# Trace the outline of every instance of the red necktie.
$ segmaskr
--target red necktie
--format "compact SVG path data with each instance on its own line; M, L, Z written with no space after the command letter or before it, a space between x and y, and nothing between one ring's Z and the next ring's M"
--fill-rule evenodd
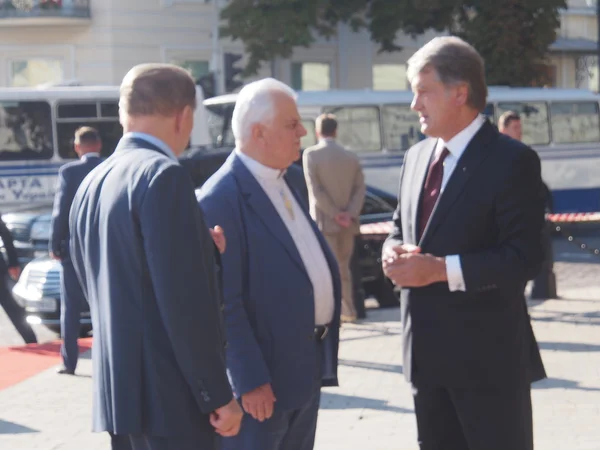
M428 222L435 205L439 196L442 184L443 174L443 162L450 152L445 147L438 157L431 163L424 186L421 198L420 210L419 233L418 238L421 238Z

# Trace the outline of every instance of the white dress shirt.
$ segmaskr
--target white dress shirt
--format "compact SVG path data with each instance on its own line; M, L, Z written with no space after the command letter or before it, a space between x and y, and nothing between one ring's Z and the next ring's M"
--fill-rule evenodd
M445 142L441 139L438 140L434 153L433 160L442 152L444 148L448 149L449 153L445 159L443 165L443 173L442 184L440 192L440 197L442 196L449 179L453 172L460 158L470 142L484 124L486 118L482 115L478 115L473 122L447 142ZM450 255L445 258L446 269L449 288L450 291L465 291L466 289L461 263L459 255Z
M334 297L332 275L324 253L309 221L284 180L282 171L265 166L237 149L236 154L256 179L272 203L290 234L299 253L313 288L315 316L315 325L322 325L328 324L333 320L334 308Z

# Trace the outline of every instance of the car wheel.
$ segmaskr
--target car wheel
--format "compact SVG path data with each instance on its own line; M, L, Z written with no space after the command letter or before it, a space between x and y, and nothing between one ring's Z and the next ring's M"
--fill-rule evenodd
M81 338L85 338L89 337L89 334L92 330L92 326L88 324L89 325L81 325L80 328L80 332L79 337Z

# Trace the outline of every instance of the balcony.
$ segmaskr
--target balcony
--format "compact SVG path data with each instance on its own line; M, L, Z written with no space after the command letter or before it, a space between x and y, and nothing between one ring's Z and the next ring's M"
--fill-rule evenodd
M0 27L7 26L19 26L76 25L88 24L91 18L90 11L90 0L0 0Z

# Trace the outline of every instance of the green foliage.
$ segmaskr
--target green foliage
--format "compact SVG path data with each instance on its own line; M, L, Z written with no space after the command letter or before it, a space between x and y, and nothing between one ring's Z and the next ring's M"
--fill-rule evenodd
M222 30L222 35L242 40L250 57L245 70L246 75L256 73L261 64L277 57L287 58L291 56L295 47L309 47L318 35L328 38L335 36L339 22L348 24L355 30L367 28L373 40L380 45L380 52L401 50L395 40L399 31L416 37L428 30L447 31L460 36L472 44L484 56L489 84L526 85L545 83L545 72L539 68L545 63L549 46L554 42L559 24L559 8L566 8L566 0L231 0L221 13L227 24Z

